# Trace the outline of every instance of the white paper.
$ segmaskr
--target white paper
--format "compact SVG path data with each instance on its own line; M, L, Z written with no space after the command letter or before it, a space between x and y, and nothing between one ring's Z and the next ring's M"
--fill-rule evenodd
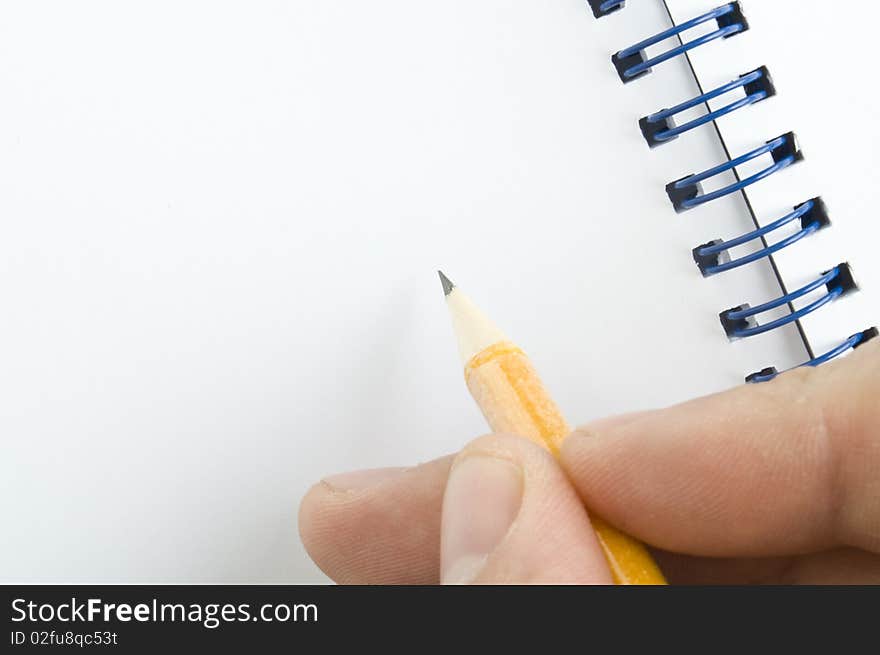
M707 130L650 152L637 128L637 118L697 89L683 62L672 62L634 84L623 86L610 63L611 53L669 25L660 2L631 2L625 11L597 22L582 2L380 0L91 2L4 3L0 9L0 210L4 227L0 247L0 394L2 518L0 579L9 582L307 582L325 579L303 553L295 527L298 502L310 485L329 473L364 467L415 464L450 452L487 430L465 389L436 270L442 267L533 359L571 422L668 404L732 386L765 365L793 366L806 355L793 328L750 343L728 344L717 315L744 298L779 292L766 264L704 281L692 260L690 249L716 236L749 228L750 220L739 197L716 203L711 214L678 216L670 208L663 185L678 174L708 167L723 155L717 137Z

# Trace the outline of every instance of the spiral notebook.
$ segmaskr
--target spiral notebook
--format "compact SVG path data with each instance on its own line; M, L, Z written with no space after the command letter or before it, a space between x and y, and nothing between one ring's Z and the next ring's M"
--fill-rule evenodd
M755 0L747 8L688 0L609 2L509 0L155 1L147 8L112 0L54 1L0 6L0 212L5 230L0 243L0 395L2 517L0 580L39 582L304 582L325 580L299 545L295 507L309 486L328 473L372 466L407 466L452 452L487 428L465 390L435 269L442 268L526 349L571 423L674 403L847 353L871 337L878 318L877 226L871 210L880 145L862 71L880 9L861 6L862 22L817 2ZM640 52L649 60L694 40L703 44L645 68ZM731 172L729 162L751 153L755 156Z

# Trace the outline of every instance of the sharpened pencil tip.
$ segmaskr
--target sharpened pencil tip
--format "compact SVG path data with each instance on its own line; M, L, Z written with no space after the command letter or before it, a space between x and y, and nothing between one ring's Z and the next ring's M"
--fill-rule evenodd
M439 276L443 287L444 295L447 296L451 293L455 286L453 282L446 277L442 271L438 271Z

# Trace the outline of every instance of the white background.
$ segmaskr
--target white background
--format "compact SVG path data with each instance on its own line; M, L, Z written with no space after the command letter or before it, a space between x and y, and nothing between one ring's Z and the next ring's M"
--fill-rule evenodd
M710 127L650 153L635 125L638 117L697 93L681 61L624 88L610 65L609 54L669 25L660 2L632 2L622 14L596 22L582 0L537 3L529 0L375 0L59 2L0 3L0 436L4 448L0 466L0 580L39 582L310 582L324 579L302 551L296 531L296 506L309 485L333 471L369 466L411 464L445 454L486 429L465 390L435 270L441 266L530 352L571 422L673 402L738 384L746 374L773 363L784 369L805 356L791 330L731 346L720 329L717 313L741 302L778 293L765 265L704 281L691 260L691 247L751 229L740 198L725 199L697 217L672 213L663 185L721 161L722 153Z

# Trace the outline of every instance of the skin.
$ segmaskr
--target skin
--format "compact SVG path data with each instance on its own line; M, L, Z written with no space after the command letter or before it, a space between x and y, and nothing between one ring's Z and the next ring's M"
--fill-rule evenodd
M565 440L559 461L531 443L511 435L489 435L475 440L457 454L414 467L365 476L370 483L347 489L330 479L314 486L302 501L299 518L301 538L313 560L336 582L350 584L433 584L441 582L443 527L451 521L442 504L451 468L472 457L505 459L523 473L522 502L509 529L472 577L475 583L608 583L608 573L584 508L585 504L615 525L651 546L671 584L880 584L880 340L874 340L846 358L818 369L800 369L767 384L746 386L667 409L603 420L577 430Z

